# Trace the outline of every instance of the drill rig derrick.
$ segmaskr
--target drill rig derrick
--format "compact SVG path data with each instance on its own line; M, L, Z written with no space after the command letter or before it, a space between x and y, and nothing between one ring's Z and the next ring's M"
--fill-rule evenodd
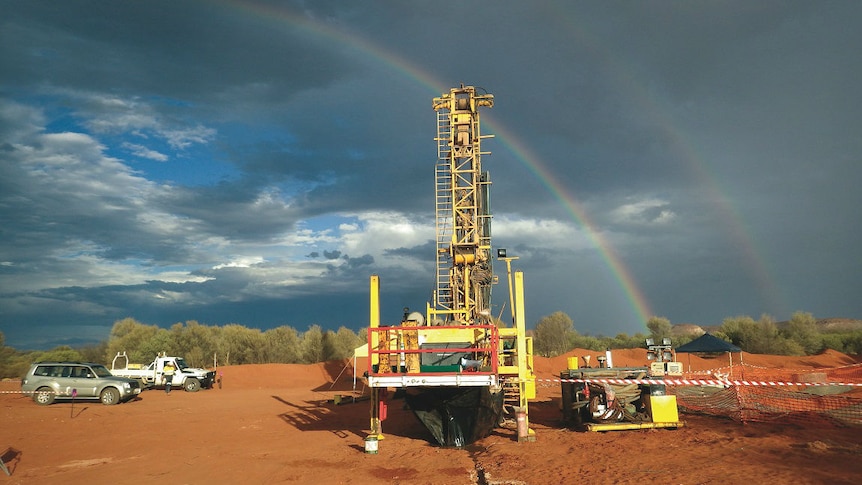
M504 409L518 414L519 440L530 440L534 435L526 425L527 400L535 397L535 378L532 373L532 340L525 335L523 312L523 276L519 271L515 276L516 307L512 307L513 327L498 329L491 317L491 286L494 282L491 249L491 214L489 204L490 176L481 168L482 140L492 137L481 133L479 107L493 107L494 95L477 92L475 87L462 85L433 99L433 107L437 114L437 160L435 165L436 263L435 286L431 300L426 304L426 315L406 309L400 326L381 326L379 312L379 277L371 276L368 385L371 389L371 436L382 439L382 423L386 414L385 393L388 388L404 388L408 405L441 445L459 447L486 436L503 421Z
M452 321L462 323L489 322L490 298L493 275L491 263L489 190L490 176L482 170L481 161L481 141L493 135L481 135L479 107L493 107L494 97L490 94L478 94L473 86L461 86L433 99L433 106L437 114L437 134L438 158L435 173L435 204L437 241L436 282L433 307L428 310L433 322Z

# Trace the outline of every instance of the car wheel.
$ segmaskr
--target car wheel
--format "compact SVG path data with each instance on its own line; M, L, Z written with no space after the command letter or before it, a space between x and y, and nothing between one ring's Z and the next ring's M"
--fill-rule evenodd
M51 388L47 387L42 387L33 393L32 398L37 404L46 406L52 404L55 399L55 392Z
M199 381L195 378L189 378L184 382L184 387L187 392L195 392L199 390L201 386Z
M100 397L100 401L105 405L111 405L119 403L119 391L115 388L111 387L107 387L101 392Z

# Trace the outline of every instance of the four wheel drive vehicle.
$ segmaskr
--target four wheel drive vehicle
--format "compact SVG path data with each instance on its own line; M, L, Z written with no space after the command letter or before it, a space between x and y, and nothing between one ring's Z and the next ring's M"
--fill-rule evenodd
M195 392L202 388L212 388L215 377L215 372L200 368L193 368L188 366L183 358L168 356L164 353L160 353L153 362L146 364L130 364L127 354L119 351L113 359L110 372L114 375L137 380L143 387L165 386L164 367L167 363L171 363L175 369L172 380L172 387L181 387L190 392Z
M130 400L141 392L141 387L136 380L114 376L103 364L53 361L51 362L39 362L32 365L23 379L21 385L23 393L32 393L33 400L40 405L49 405L57 399L97 399L107 406Z

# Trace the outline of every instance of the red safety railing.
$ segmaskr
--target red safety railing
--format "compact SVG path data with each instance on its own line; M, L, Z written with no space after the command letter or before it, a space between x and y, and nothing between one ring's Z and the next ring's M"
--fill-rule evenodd
M499 337L497 327L492 325L459 325L455 326L400 326L368 328L368 376L402 375L433 376L452 374L497 375L498 371L498 363ZM426 336L453 330L468 331L482 331L484 335L470 337L475 342L466 347L430 347L434 345L463 343L463 341L445 342L432 338L425 348L421 348L418 341L419 334ZM473 363L482 362L477 366L461 366L459 361L458 369L454 369L455 365L446 365L438 366L421 364L421 355L434 353L461 354L471 354ZM428 369L439 366L440 370ZM375 348L375 334L377 343Z

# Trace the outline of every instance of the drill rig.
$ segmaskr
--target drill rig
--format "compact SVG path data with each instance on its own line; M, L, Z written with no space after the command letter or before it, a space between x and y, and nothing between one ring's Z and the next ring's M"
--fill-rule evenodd
M406 309L399 325L381 326L379 301L380 281L376 274L370 278L370 319L368 333L369 364L367 379L371 392L371 439L383 439L382 423L386 418L386 397L390 389L403 390L409 407L442 446L461 447L486 436L509 417L516 419L519 441L532 441L536 437L528 422L528 400L536 398L532 356L532 340L525 335L523 273L510 271L513 257L506 257L505 249L498 249L496 257L506 262L512 322L508 325L496 324L491 315L491 288L496 279L492 271L491 216L489 205L490 176L481 169L482 140L494 136L481 134L479 107L493 107L494 95L477 92L475 87L462 85L432 100L437 116L437 160L435 169L436 257L435 290L424 314Z

